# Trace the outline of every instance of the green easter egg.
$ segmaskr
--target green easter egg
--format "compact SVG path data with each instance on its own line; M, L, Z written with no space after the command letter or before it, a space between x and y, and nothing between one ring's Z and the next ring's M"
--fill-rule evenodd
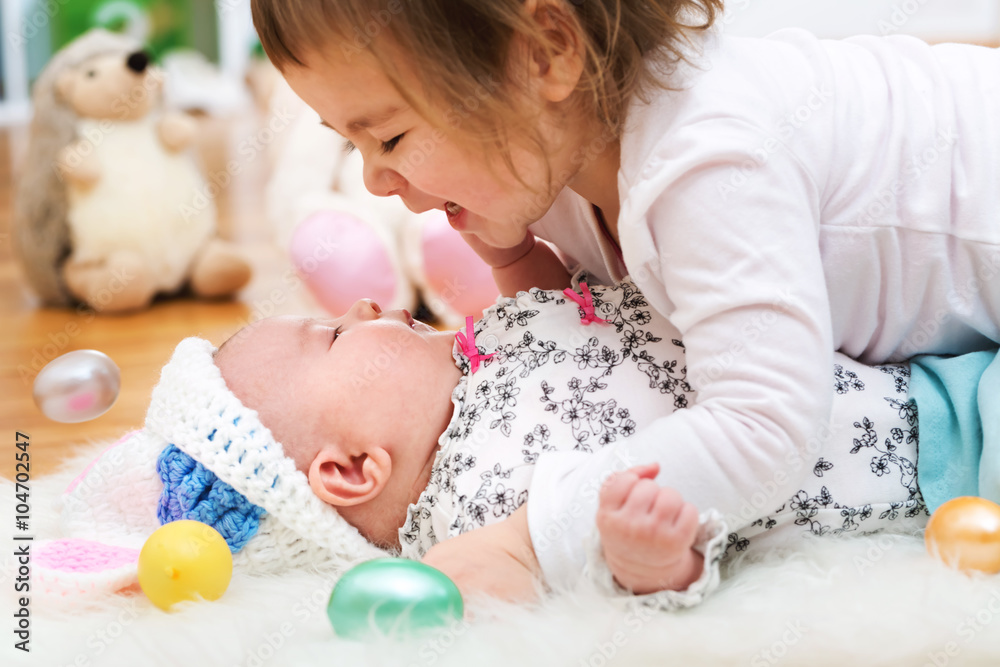
M328 602L327 613L336 635L346 638L357 639L379 632L395 636L410 635L421 631L445 626L463 617L464 607L459 589L443 572L420 562L401 558L382 558L359 564L343 575L335 586Z

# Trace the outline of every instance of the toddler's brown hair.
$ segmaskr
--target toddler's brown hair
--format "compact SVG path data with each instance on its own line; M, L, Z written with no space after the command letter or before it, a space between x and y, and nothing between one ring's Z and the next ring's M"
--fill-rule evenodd
M364 50L372 53L405 100L427 119L490 145L505 147L508 136L523 135L528 123L516 101L517 88L508 84L519 75L510 68L515 37L521 36L530 47L552 54L565 48L565 31L547 29L527 12L525 0L252 0L253 19L264 49L278 69L304 65L304 54L337 47L348 60ZM628 102L636 95L645 100L650 89L668 87L663 75L684 57L689 32L708 29L723 9L723 0L537 0L538 11L548 12L548 23L575 33L585 53L584 72L577 87L576 104L604 124L614 138L620 137ZM402 53L417 74L418 82L408 81L392 63ZM541 147L541 136L532 141Z

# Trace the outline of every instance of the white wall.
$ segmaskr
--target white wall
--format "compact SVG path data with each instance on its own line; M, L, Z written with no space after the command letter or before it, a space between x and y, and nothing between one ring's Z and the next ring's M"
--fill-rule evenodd
M250 57L251 49L256 36L252 23L250 0L216 0L215 4L219 18L219 47L220 67L223 73L234 78L242 78L246 71Z
M22 2L18 0L0 0L0 12L2 16L3 33L2 38L4 77L5 85L5 99L0 102L0 125L16 122L24 122L30 115L26 41L23 33L22 22Z
M783 27L803 27L822 37L838 38L858 34L910 34L932 41L963 41L1000 45L1000 2L996 0L727 0L724 24L734 34L761 36Z

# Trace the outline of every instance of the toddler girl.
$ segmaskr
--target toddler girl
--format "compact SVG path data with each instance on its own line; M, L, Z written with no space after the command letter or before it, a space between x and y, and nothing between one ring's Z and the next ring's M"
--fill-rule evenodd
M692 504L735 516L764 488L775 502L793 495L808 476L809 444L824 430L833 398L828 376L834 350L872 364L901 360L919 353L955 354L984 349L1000 340L1000 227L995 222L1000 203L1000 55L993 49L954 45L932 46L905 36L822 41L800 30L785 30L764 39L735 38L709 28L722 6L720 0L502 0L476 1L253 0L254 20L265 49L296 92L364 155L366 185L375 195L399 195L413 211L442 208L491 266L504 295L530 286L563 287L568 275L543 237L605 282L631 276L655 310L668 317L686 342L688 379L699 395L693 406L638 430L629 447L639 462L659 463L658 484L678 490ZM566 537L593 527L598 499L581 497L580 487L607 467L617 448L594 453L553 452L544 508L534 515L532 532L571 521ZM585 559L578 542L565 538L538 552L544 571L578 571ZM677 563L688 548L680 541L668 547ZM627 554L633 547L624 540L604 547ZM766 521L767 505L755 508L752 520Z

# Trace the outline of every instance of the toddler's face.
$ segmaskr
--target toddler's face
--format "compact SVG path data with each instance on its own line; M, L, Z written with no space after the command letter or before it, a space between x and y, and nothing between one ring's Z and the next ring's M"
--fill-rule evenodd
M405 310L382 312L374 302L362 299L342 318L273 317L251 324L224 344L215 359L229 388L247 407L254 409L301 470L306 470L318 447L329 444L348 445L359 442L392 443L407 455L427 458L453 414L450 396L461 375L451 356L454 332L439 332L422 322L414 322Z
M365 187L378 196L399 195L410 211L421 212L432 209L448 210L450 223L460 231L472 233L493 247L511 247L523 240L528 226L548 210L562 184L548 182L545 163L530 151L512 146L512 156L522 179L533 187L520 183L503 163L500 154L489 156L462 147L448 135L433 126L408 105L369 53L358 53L349 62L333 48L324 54L311 53L306 67L289 67L283 72L290 86L329 126L349 139L363 155ZM463 114L468 115L469 108L442 110L442 117L460 123ZM561 130L551 127L546 136L554 139ZM566 171L555 162L553 172Z

